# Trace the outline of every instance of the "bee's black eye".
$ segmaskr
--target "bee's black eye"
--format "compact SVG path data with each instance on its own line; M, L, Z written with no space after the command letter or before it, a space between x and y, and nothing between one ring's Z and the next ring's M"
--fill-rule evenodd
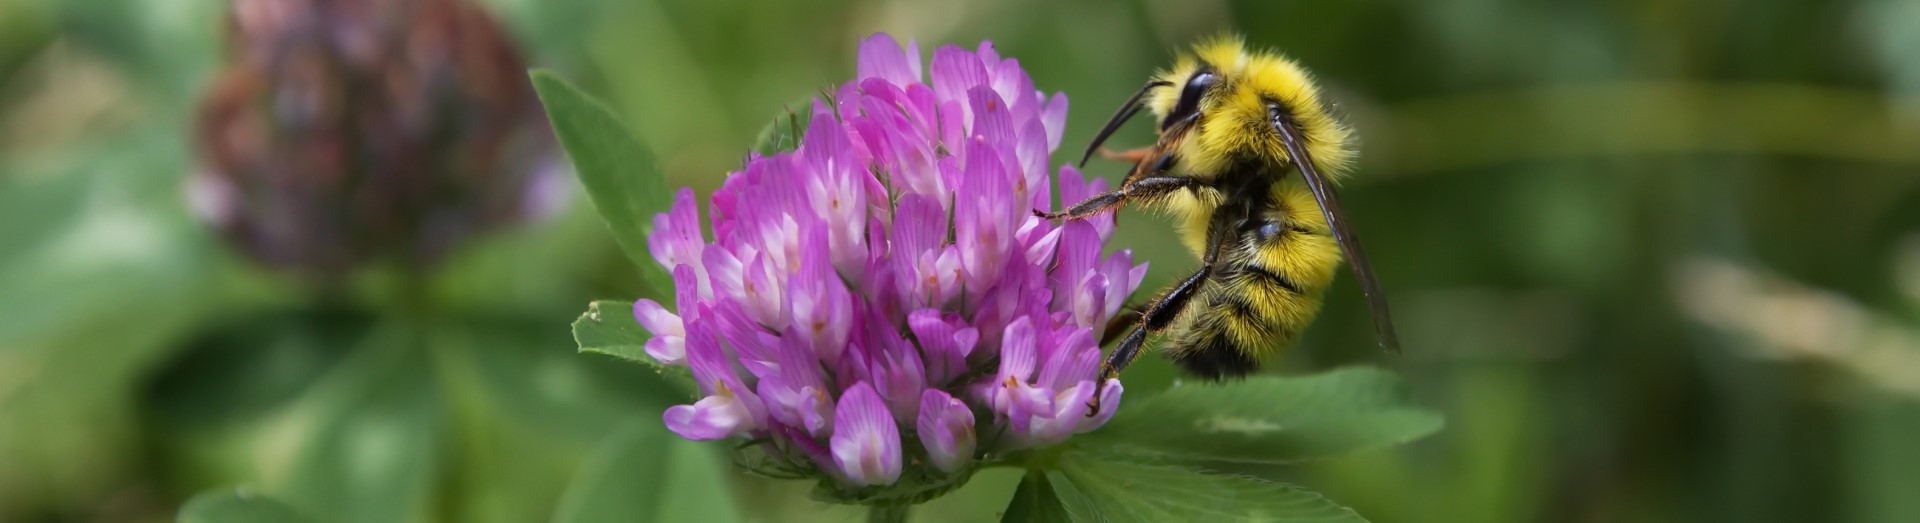
M1208 71L1202 71L1189 78L1175 107L1166 117L1161 124L1163 130L1175 122L1190 116L1197 110L1201 97L1205 95L1206 91L1219 81L1217 75Z
M1202 71L1190 78L1183 91L1180 105L1191 106L1195 105L1206 90L1218 82L1218 78L1214 73Z

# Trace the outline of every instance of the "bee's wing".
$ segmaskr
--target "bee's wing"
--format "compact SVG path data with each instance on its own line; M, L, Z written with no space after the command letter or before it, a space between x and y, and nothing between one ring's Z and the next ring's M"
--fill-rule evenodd
M1275 121L1275 127L1286 149L1317 201L1344 255L1350 264L1370 308L1379 342L1384 349L1392 353L1400 353L1399 342L1384 293L1376 279L1358 235L1350 226L1334 188L1318 171L1306 149L1301 131L1288 115L1283 115Z

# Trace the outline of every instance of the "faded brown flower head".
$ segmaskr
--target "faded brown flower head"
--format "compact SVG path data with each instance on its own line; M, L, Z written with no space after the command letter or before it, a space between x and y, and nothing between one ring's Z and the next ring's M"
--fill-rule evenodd
M197 130L202 168L190 190L195 209L221 230L228 241L260 262L328 280L372 258L391 257L413 268L429 266L471 234L515 220L529 211L535 173L549 160L550 134L526 78L524 62L500 26L482 10L462 0L235 0L230 10L228 63L204 93Z

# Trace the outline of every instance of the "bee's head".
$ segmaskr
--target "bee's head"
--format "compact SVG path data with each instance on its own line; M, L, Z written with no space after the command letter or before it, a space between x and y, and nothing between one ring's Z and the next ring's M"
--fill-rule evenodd
M1317 164L1339 167L1350 161L1352 154L1347 148L1351 133L1329 115L1309 74L1295 63L1275 53L1249 52L1237 36L1224 36L1198 44L1192 54L1182 56L1173 68L1157 76L1162 85L1153 91L1146 103L1156 116L1156 123L1163 131L1183 119L1198 118L1197 125L1183 147L1189 159L1205 162L1261 161L1274 162L1291 161L1280 139L1280 122L1288 119L1305 136Z
M1154 90L1147 102L1155 116L1158 127L1164 131L1178 121L1198 115L1207 119L1211 112L1223 108L1221 101L1231 99L1241 85L1239 79L1246 65L1247 56L1241 40L1236 36L1227 35L1201 43L1189 54L1182 54L1172 68L1157 74L1158 84L1163 86Z

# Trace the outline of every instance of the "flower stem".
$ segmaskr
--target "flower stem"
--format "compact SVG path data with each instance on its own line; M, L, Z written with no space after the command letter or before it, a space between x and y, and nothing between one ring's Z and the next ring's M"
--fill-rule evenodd
M870 506L868 521L872 523L903 523L907 521L912 505L907 503L891 503Z

